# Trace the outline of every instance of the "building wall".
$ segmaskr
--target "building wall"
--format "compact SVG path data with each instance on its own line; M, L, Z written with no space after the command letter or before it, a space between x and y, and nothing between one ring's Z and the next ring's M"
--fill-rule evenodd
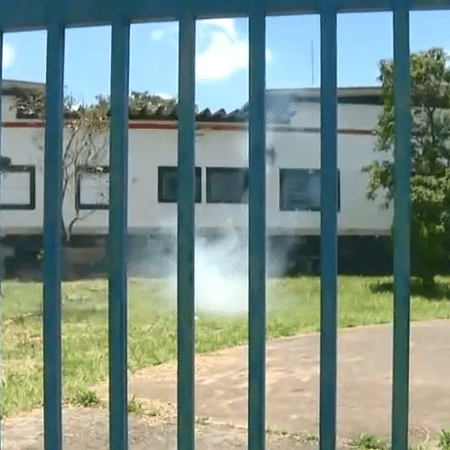
M380 203L366 200L365 192L367 177L361 171L363 166L379 156L373 151L374 137L369 134L375 123L378 107L362 105L339 105L339 123L342 131L338 136L338 167L340 171L341 208L339 214L339 229L341 234L385 234L392 221L392 212L380 210ZM318 104L299 104L299 111L288 126L268 127L267 147L274 150L274 160L267 165L267 196L268 228L286 233L303 234L317 234L319 230L320 213L308 211L280 211L280 185L279 168L320 168L320 144ZM148 228L174 226L176 215L176 204L158 203L158 166L177 166L177 129L131 129L129 133L129 230L136 233ZM215 227L228 223L237 228L246 227L247 204L216 204L206 203L206 167L248 167L248 132L241 125L224 130L215 130L208 127L199 130L196 137L196 165L202 167L202 203L196 205L197 224L201 227ZM15 128L11 125L3 130L2 141L2 154L11 157L14 165L36 165L36 208L32 211L3 211L0 219L4 234L17 228L34 233L41 229L43 221L44 129L40 127ZM107 226L108 211L96 211L75 225L76 232L105 233ZM71 185L64 202L65 220L69 221L74 216L75 194L75 185Z
M368 201L366 197L366 176L361 170L363 166L379 156L374 151L375 138L372 133L380 106L338 104L338 166L340 173L340 210L338 214L339 235L351 237L364 236L371 237L388 236L394 211L380 209L381 201ZM268 124L267 146L272 152L272 158L268 158L267 171L267 220L268 234L272 236L312 237L320 235L320 213L316 211L280 211L280 169L295 168L320 169L320 107L318 103L302 102L293 105L294 113L287 124ZM160 123L136 121L131 123L129 134L129 209L128 218L130 235L143 237L158 234L173 234L176 229L176 203L158 203L158 166L177 166L177 131L175 122ZM243 124L202 123L196 134L196 165L202 168L202 202L196 205L196 226L202 229L247 230L248 204L206 203L206 167L248 167L248 131ZM43 220L44 130L42 126L21 126L34 121L15 121L10 120L2 133L2 155L12 157L12 165L34 165L36 169L36 206L34 210L2 210L0 216L2 236L41 236ZM75 224L73 230L76 240L81 236L106 235L108 228L108 210L97 210ZM64 219L67 224L74 216L76 186L72 183L64 201ZM296 245L303 249L305 239L299 238ZM354 239L346 248L358 246ZM109 165L107 156L103 164ZM7 195L15 195L11 190Z

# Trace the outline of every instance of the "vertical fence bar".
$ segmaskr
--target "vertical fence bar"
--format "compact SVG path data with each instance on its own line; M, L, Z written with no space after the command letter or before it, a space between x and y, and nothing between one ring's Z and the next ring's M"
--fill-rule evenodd
M46 450L58 450L62 448L61 361L61 272L62 196L62 161L63 123L63 97L64 43L65 33L64 26L59 23L53 23L48 27L47 38L46 112L45 143L44 205L44 255L43 307L44 379L44 442Z
M3 305L2 286L1 282L4 272L2 248L0 244L0 450L2 446L2 425L3 403L3 384L1 380L3 380L2 373L2 361L3 363L2 354L2 335L3 337L2 330ZM3 39L4 35L2 30L0 30L0 98L0 158L2 153L1 150L2 121L2 117L1 113L2 109L2 90L3 68ZM1 193L1 182L0 184L0 205L2 196ZM0 228L0 235L1 233L1 226ZM2 169L0 166L0 170Z
M110 406L110 450L126 450L128 446L127 391L127 290L126 249L128 194L128 97L129 75L129 51L130 23L124 19L113 22L112 30L111 92L110 165L110 202L109 225L109 346Z
M336 424L337 346L337 197L337 92L337 18L335 9L323 10L320 16L321 30L321 322L320 345L320 450L334 450L336 443Z
M410 218L411 214L410 181L411 168L410 119L410 85L409 36L409 11L405 1L394 2L393 20L394 40L394 101L395 123L395 153L394 232L394 306L393 339L393 381L392 404L392 442L393 450L408 450L409 371L410 295Z
M266 317L265 278L266 271L265 250L266 218L265 117L265 14L260 2L253 0L251 4L251 8L249 20L249 98L250 102L249 119L249 319L249 373L248 416L248 450L263 450L265 446L265 361Z
M178 450L194 450L195 442L194 428L195 424L195 406L194 402L195 378L194 366L195 362L195 324L194 320L195 304L194 282L195 198L195 162L194 135L195 115L194 109L195 101L195 17L188 13L183 13L179 25L179 101L178 158L178 181L177 198L178 202L177 287L178 367L178 392L177 396L178 408Z

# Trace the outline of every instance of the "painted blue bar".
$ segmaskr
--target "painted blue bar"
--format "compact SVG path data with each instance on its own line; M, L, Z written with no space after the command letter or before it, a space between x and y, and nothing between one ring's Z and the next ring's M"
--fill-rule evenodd
M44 266L43 299L44 387L44 444L46 450L60 450L62 446L61 368L61 245L62 223L61 213L62 199L62 152L63 130L63 93L64 45L65 31L63 25L56 23L49 27L47 34L46 126L45 131L45 163L44 186L44 251L45 255Z
M195 450L195 406L194 402L195 380L194 366L195 362L195 309L194 278L195 212L195 141L194 126L195 116L194 112L195 100L195 17L188 13L183 13L179 25L179 107L178 152L178 238L177 303L178 349L178 450Z
M266 245L266 192L265 95L265 14L259 1L255 0L252 4L249 19L249 169L249 373L248 408L248 450L263 450L265 446L265 350L266 328L266 295L265 291L266 259L265 249Z
M332 0L325 0L321 2L314 0L264 0L264 6L267 15L320 13L320 8L335 5L338 12L349 12L390 11L392 7L392 0L340 0L336 2ZM51 0L0 0L0 27L7 31L45 28L49 22L46 8ZM103 25L112 23L118 2L114 0L65 0L59 2L61 14L61 20L69 26ZM127 16L131 21L170 20L175 20L179 17L180 0L134 0L126 3ZM190 0L189 5L189 12L199 19L226 16L231 17L246 16L251 7L252 0L230 0L222 1L200 0ZM412 0L411 9L450 9L450 0Z
M411 129L410 118L409 12L405 1L396 1L394 7L393 21L394 39L394 95L395 117L395 170L394 217L394 301L393 344L393 375L392 408L392 450L408 450L409 371L410 310L410 228L411 206L410 192L411 154L410 133Z
M321 450L334 450L336 445L336 433L337 341L337 203L338 196L337 189L337 78L337 22L336 11L332 9L326 9L320 14L321 34L321 321L320 344L320 402L319 411L320 421L319 446Z
M112 28L111 94L110 166L110 202L109 225L109 372L110 382L109 386L110 410L110 450L126 450L128 446L127 389L127 277L126 266L127 254L126 249L128 194L128 101L129 79L129 52L130 24L125 20L116 20Z
M1 283L2 279L1 278L4 272L2 253L2 248L0 244L0 380L3 380L2 373L2 335L1 331L2 329L3 307L3 301ZM2 420L3 410L2 406L3 402L3 383L0 383L0 450L2 446ZM1 145L2 123L2 118L1 114L2 108L2 95L0 95L0 157L1 155ZM2 91L3 67L3 58L0 58L0 94ZM3 55L3 33L0 29L0 55ZM1 202L1 184L0 182L0 204Z

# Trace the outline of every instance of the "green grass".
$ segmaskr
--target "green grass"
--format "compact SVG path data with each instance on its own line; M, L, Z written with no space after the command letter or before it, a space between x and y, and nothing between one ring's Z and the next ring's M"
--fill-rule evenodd
M42 285L38 283L24 283L7 281L2 284L3 302L2 350L3 354L3 415L7 416L42 404ZM81 393L88 393L96 383L106 379L108 367L107 324L107 282L103 280L65 283L63 287L62 305L63 309L63 385L65 401L72 401ZM164 280L129 280L129 368L131 372L176 358L176 315L174 300L169 300ZM319 330L319 320L320 282L317 276L272 280L268 288L268 338L274 338ZM339 277L339 327L345 327L390 322L392 317L392 278L352 277ZM196 324L196 348L198 352L207 352L245 343L247 339L247 319L245 315L228 317L199 314ZM438 278L439 283L433 295L424 295L417 284L413 283L411 310L412 320L420 320L450 317L450 278Z
M159 416L161 413L158 407L150 403L150 405L139 400L133 395L131 399L128 401L127 408L128 413L142 416L155 417Z
M379 437L375 435L361 435L361 436L353 440L352 445L356 447L361 450L389 450L390 446L388 440Z
M128 402L127 409L128 412L134 414L138 415L142 415L145 413L145 409L143 403L137 399L134 395Z
M450 431L442 429L439 435L439 438L438 447L442 449L443 450L450 450Z
M72 400L71 402L72 404L87 407L89 407L101 405L101 401L98 396L96 392L91 390L87 390L89 391L79 391Z

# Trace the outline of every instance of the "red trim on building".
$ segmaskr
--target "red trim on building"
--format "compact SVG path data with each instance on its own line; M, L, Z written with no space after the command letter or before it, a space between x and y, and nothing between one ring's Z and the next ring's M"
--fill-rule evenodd
M38 127L43 127L43 122L41 121L25 121L23 122L3 122L3 127L6 128L24 128L35 127L40 128Z
M146 129L175 130L179 127L177 121L129 121L129 129ZM196 129L206 129L216 131L240 131L248 129L248 125L243 123L234 123L196 122ZM272 126L269 125L268 130L278 132L318 133L320 133L320 128L314 127L297 127L276 125ZM3 122L3 127L8 128L40 128L44 126L43 121L26 120L28 121L15 121ZM368 129L360 129L345 128L337 130L339 134L374 135L373 131Z
M173 130L177 129L177 122L173 121L168 121L164 123L152 121L144 122L145 121L139 122L130 121L129 124L129 128L132 129L154 129Z
M368 135L374 135L374 131L373 130L355 129L340 129L339 128L338 133L343 134L349 134Z

